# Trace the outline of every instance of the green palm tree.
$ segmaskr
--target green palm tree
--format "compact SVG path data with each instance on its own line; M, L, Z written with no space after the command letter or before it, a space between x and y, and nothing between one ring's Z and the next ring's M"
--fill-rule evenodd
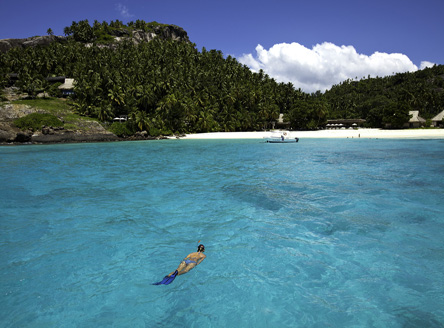
M201 111L199 114L198 120L197 123L197 130L200 132L211 132L214 125L214 122L212 114L208 111Z
M149 130L151 126L151 123L148 117L144 111L134 111L136 112L132 112L130 116L132 120L139 130L140 131Z
M98 119L103 122L109 121L113 119L114 115L111 107L108 103L104 102L103 102L101 107L99 109L98 115Z

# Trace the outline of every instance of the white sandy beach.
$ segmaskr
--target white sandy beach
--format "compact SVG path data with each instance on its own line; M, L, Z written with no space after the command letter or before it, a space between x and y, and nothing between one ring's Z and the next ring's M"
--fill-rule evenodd
M307 131L289 131L289 137L302 139L307 138L364 138L369 139L380 138L403 139L444 139L444 129L409 129L393 130L371 129L344 129L340 130L329 130ZM180 139L262 139L262 138L271 136L271 131L260 131L256 132L220 132L210 133L188 134Z

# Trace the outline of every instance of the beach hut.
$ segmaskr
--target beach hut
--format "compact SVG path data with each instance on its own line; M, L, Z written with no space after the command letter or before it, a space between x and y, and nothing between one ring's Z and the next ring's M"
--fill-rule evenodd
M64 83L59 86L58 88L61 90L62 90L63 96L68 96L74 94L74 86L75 80L71 78L65 78Z
M409 115L411 115L412 116L408 122L404 124L404 127L409 128L418 128L424 125L426 121L425 119L419 116L419 111L409 111Z
M290 122L286 121L284 121L284 114L282 113L280 113L279 116L276 126L278 128L284 128L288 129L290 125Z
M433 126L438 127L442 127L444 126L443 122L444 116L444 110L437 115L431 119L432 123Z
M280 113L278 118L277 121L271 121L271 128L274 129L276 128L281 129L288 129L290 126L290 122L286 121L284 121L284 114L282 113Z

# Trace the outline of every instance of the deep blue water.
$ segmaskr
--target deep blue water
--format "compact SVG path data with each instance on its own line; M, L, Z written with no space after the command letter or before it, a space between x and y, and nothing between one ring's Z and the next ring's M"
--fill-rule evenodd
M295 144L267 144L257 140L168 140L162 141L6 147L0 148L0 327L352 327L444 327L444 140L397 140L307 139ZM176 268L183 257L195 250L199 239L206 247L206 260L192 271L179 277L169 286L150 285Z

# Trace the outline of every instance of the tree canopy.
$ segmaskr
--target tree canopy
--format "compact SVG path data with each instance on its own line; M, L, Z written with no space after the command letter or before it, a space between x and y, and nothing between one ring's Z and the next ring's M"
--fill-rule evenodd
M444 65L436 65L433 67L414 72L401 73L381 78L366 78L359 81L347 80L325 92L323 97L329 105L329 118L362 118L367 120L367 125L371 127L383 127L391 122L395 113L404 124L409 119L408 112L412 110L418 110L423 118L430 119L444 109ZM403 126L399 122L391 126Z

